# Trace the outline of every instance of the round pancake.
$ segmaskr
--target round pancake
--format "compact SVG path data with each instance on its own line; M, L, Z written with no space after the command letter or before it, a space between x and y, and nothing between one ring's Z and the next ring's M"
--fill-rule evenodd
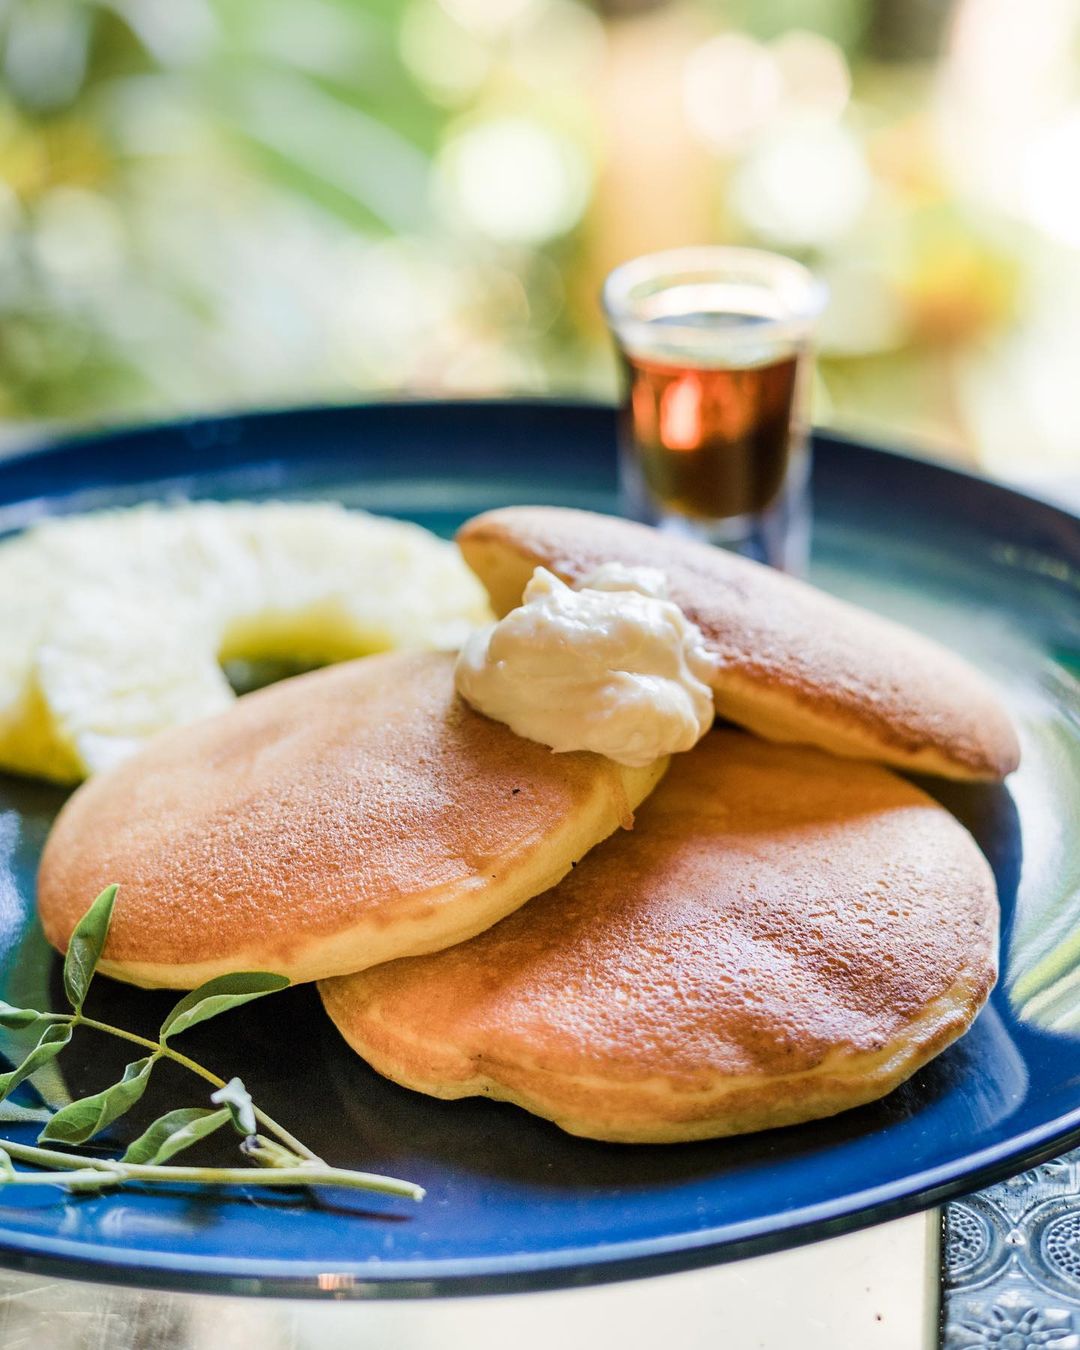
M997 902L991 870L965 829L923 792L878 766L842 762L811 749L772 745L720 729L673 762L667 777L639 813L634 834L603 843L556 887L479 937L447 951L320 983L325 1008L351 1046L380 1072L404 1085L444 1098L481 1094L517 1103L572 1133L617 1142L675 1142L745 1132L826 1116L884 1095L964 1031L990 992L996 974Z
M544 565L570 584L577 584L605 562L662 568L667 577L670 596L701 629L708 648L723 661L713 685L718 714L774 741L814 744L837 755L878 760L904 769L959 779L999 780L1018 766L1020 749L1012 723L988 681L957 656L918 634L779 572L723 550L663 533L647 526L587 512L547 507L519 507L493 511L467 522L457 537L464 556L486 587L498 615L516 606L535 565Z
M93 896L113 881L120 887L101 970L139 985L187 988L229 971L270 969L298 982L351 971L404 955L427 952L472 936L556 882L586 851L622 823L661 777L666 762L635 771L588 753L556 755L472 711L454 693L452 653L401 653L371 657L301 676L244 697L225 713L160 736L132 759L81 787L64 807L46 844L38 879L38 906L48 940L62 950Z

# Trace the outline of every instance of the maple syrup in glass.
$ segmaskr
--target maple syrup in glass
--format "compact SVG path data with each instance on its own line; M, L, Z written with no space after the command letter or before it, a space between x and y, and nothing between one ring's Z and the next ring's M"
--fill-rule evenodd
M810 338L824 299L823 289L806 269L792 260L753 250L716 248L676 250L635 260L612 272L604 291L605 308L619 349L627 393L620 410L621 476L626 509L638 519L734 549L787 570L802 571L808 554L809 516L805 404Z

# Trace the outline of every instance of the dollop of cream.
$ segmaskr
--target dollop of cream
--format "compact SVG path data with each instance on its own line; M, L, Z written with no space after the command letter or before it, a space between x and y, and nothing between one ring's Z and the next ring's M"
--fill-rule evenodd
M701 632L667 596L666 578L660 570L605 564L573 590L544 567L537 567L524 592L522 604L495 624L472 632L461 651L455 668L458 693L477 710L505 724L522 737L548 745L557 752L589 750L628 766L641 767L669 754L690 749L712 726L715 708L709 683L717 662L706 650Z

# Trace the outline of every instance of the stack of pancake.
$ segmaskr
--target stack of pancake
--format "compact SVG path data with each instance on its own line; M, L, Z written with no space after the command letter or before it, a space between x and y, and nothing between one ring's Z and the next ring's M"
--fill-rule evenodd
M225 972L266 968L319 984L325 1007L348 1042L383 1075L439 1098L481 1094L517 1103L574 1133L617 1142L665 1142L717 1136L822 1117L883 1095L963 1033L996 979L997 905L992 873L971 837L942 807L884 765L970 780L999 781L1019 761L1015 733L992 688L964 662L919 636L752 562L620 520L551 508L508 508L469 521L458 542L500 615L513 607L537 564L574 584L606 562L662 568L677 602L719 658L713 693L721 723L692 752L636 770L584 752L557 755L471 710L454 693L452 655L389 653L322 670L246 696L226 713L160 736L134 758L78 789L59 816L40 864L39 908L47 936L62 951L89 900L109 882L121 885L101 970L139 985L187 988Z

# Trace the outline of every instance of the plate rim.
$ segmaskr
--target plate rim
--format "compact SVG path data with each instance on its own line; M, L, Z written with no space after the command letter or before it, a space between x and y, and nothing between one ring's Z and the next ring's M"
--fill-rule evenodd
M146 1251L26 1233L0 1226L0 1265L37 1274L194 1292L302 1297L389 1297L464 1296L585 1286L697 1268L796 1246L924 1210L1040 1164L1080 1140L1080 1102L1075 1109L974 1154L866 1190L792 1211L698 1231L521 1256L507 1255L400 1262L335 1261L333 1271L314 1261L280 1261ZM350 404L311 405L130 424L45 440L0 459L0 503L8 505L56 500L81 488L59 479L32 495L8 489L72 462L94 463L96 450L112 462L124 464L143 439L175 438L179 449L191 441L215 452L214 464L187 466L184 473L197 477L211 467L220 471L266 461L258 446L258 428L314 418L343 419L374 413L429 419L435 417L595 415L609 438L614 434L614 405L586 399L547 398L402 401L389 397ZM831 454L870 454L894 474L934 478L968 490L990 507L1024 507L1031 525L1064 544L1080 518L1065 507L961 468L850 435L814 428L813 446ZM161 481L160 464L139 465L134 476L93 478L100 487ZM217 435L238 425L256 442L239 458L218 453L247 439L244 435ZM1080 533L1075 549L1080 566Z
M802 1246L922 1212L984 1188L1052 1158L1080 1140L1080 1107L998 1148L989 1148L974 1157L984 1160L977 1170L964 1167L970 1158L919 1173L886 1186L845 1197L846 1204L807 1206L792 1213L792 1222L768 1227L774 1216L747 1221L745 1236L717 1238L724 1229L563 1251L543 1256L460 1258L425 1263L409 1262L380 1264L376 1275L367 1262L337 1262L332 1270L314 1261L239 1260L232 1257L182 1257L61 1239L22 1240L24 1235L0 1228L0 1264L9 1269L46 1276L180 1292L288 1298L406 1299L507 1294L580 1288L693 1270Z
M43 460L82 455L107 448L133 449L143 438L182 437L199 446L212 447L217 455L240 443L241 437L219 433L238 424L255 428L310 418L333 420L371 413L390 413L407 417L512 415L529 412L543 416L570 413L592 415L608 423L607 432L613 439L616 404L586 397L536 396L449 399L396 397L392 395L355 402L292 404L266 409L241 409L183 417L128 421L73 431L65 435L47 435L0 457L0 504L36 498L6 496L7 480L23 470L32 474ZM974 492L1003 505L1021 503L1050 524L1074 528L1080 523L1080 511L967 467L933 459L930 449L900 440L886 442L859 433L815 425L809 431L812 447L870 455L900 471L907 469L959 485L969 485ZM258 456L243 456L227 467L258 461ZM126 482L154 481L141 475ZM1080 559L1080 539L1075 550ZM37 494L47 500L52 494Z

